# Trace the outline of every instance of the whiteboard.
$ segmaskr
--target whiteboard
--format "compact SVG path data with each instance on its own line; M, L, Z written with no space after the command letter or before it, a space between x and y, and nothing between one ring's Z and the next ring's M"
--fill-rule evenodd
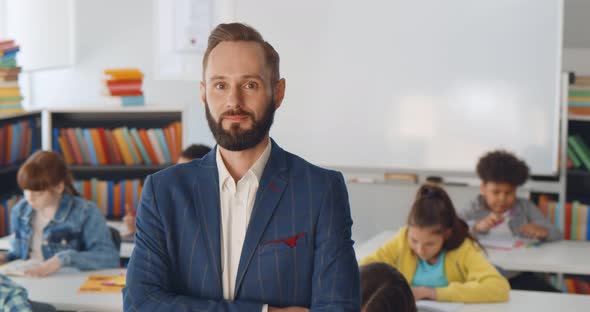
M391 168L472 172L479 157L489 149L506 148L525 158L534 174L552 174L557 172L563 0L557 0L382 0L308 0L292 1L257 0L235 2L235 18L256 27L281 55L281 75L287 79L286 97L277 113L271 135L283 147L317 164L334 167Z

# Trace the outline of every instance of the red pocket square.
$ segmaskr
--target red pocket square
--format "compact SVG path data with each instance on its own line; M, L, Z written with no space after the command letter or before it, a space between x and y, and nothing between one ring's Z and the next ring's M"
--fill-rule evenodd
M294 236L284 239L277 240L264 243L262 244L265 245L269 245L278 243L282 243L281 242L286 244L290 247L292 248L296 246L297 242L297 240L305 235L305 232L301 232Z

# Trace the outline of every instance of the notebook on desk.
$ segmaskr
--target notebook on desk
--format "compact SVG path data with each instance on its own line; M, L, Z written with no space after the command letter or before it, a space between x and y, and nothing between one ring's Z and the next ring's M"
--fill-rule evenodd
M515 248L526 247L531 247L536 246L541 243L539 240L535 239L516 237L509 235L481 235L483 236L478 236L478 240L482 246L489 248L499 249L506 250L510 250Z

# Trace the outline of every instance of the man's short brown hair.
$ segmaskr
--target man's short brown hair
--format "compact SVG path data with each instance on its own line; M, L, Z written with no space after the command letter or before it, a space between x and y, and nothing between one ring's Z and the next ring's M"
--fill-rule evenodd
M208 39L208 45L203 58L203 77L206 69L208 58L212 50L219 44L226 41L232 42L241 41L259 43L263 48L265 55L266 66L270 69L271 77L271 84L273 87L280 78L279 66L280 60L279 55L275 49L267 42L257 30L248 25L241 23L228 23L226 24L219 24L211 33Z

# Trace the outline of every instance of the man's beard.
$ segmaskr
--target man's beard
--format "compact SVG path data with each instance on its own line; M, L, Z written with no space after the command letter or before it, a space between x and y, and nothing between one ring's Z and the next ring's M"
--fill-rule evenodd
M265 110L261 116L260 120L256 120L253 114L238 108L231 110L225 112L219 116L219 121L216 122L211 114L207 100L205 100L206 116L209 127L217 143L222 147L231 151L240 151L252 148L258 145L265 137L268 133L274 120L275 106L274 96L269 102ZM252 125L251 129L245 130L240 128L240 123L232 123L229 130L225 130L222 125L223 117L233 115L246 115L252 121Z

